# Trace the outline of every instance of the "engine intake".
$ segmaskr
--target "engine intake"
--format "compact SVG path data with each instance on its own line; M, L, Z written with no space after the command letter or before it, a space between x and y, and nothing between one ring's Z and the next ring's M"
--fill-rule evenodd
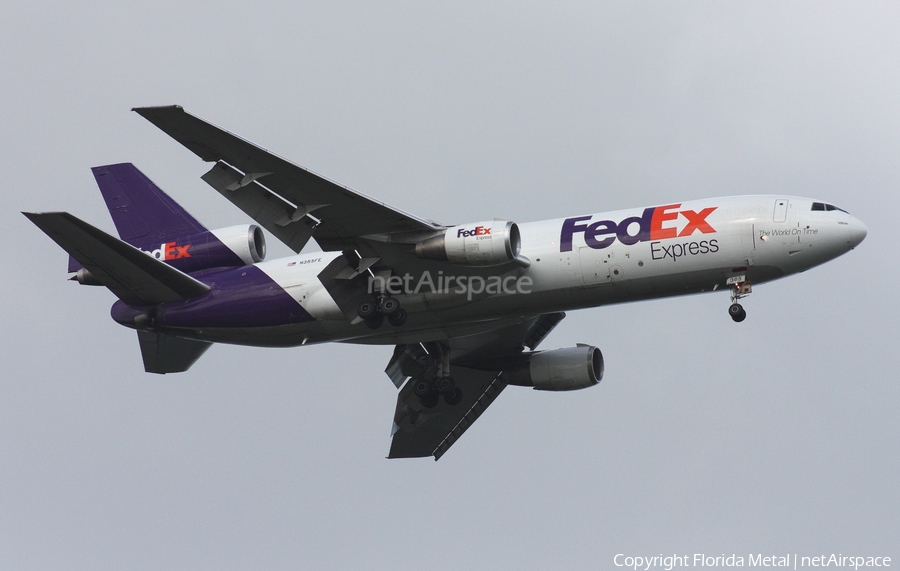
M604 371L604 360L601 352L597 347L585 345L531 353L523 355L523 360L504 371L504 380L509 384L524 386L533 386L535 390L560 391L576 390L596 385L601 381Z
M526 260L520 256L521 240L518 226L512 221L495 220L450 227L441 235L416 243L416 255L421 258L472 266L493 266L515 261L527 266Z
M203 232L193 235L143 247L144 252L159 260L164 261L182 271L191 272L215 268L239 267L256 263L264 260L266 252L265 237L260 227L256 225L239 225Z
M210 233L235 254L246 264L252 264L264 260L266 255L266 246L264 234L260 227L255 225L239 225L210 231Z

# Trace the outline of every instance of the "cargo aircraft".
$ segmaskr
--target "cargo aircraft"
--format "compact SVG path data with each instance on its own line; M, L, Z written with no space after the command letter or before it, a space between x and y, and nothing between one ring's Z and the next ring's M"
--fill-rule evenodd
M714 198L524 223L494 219L450 226L413 216L316 175L175 106L133 109L212 166L201 178L256 222L209 231L130 163L96 167L92 170L119 234L117 239L66 212L24 213L70 255L69 271L80 284L104 285L118 298L110 312L116 322L136 330L146 372L163 373L185 372L214 342L282 348L334 341L395 346L385 372L399 390L389 456L440 458L509 384L556 392L596 386L604 374L602 351L588 344L542 351L536 348L571 309L721 290L730 296L729 316L738 323L747 316L739 301L757 285L815 267L854 248L868 235L865 225L842 209L823 201L783 195ZM267 261L263 228L288 246L296 255ZM300 253L312 238L322 251Z

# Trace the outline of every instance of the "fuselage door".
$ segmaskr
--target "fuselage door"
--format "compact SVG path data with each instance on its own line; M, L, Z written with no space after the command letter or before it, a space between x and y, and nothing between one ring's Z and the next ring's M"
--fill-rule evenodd
M774 211L773 222L786 222L788 206L788 199L777 199L775 203Z

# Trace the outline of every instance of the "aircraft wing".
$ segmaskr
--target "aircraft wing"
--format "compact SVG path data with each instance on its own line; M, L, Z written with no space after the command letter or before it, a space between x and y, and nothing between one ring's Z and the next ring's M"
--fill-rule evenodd
M433 232L442 228L438 224L415 217L321 177L229 132L188 113L180 106L133 108L136 112L178 141L205 161L217 163L202 178L293 250L298 253L315 231L315 240L325 250L355 249L360 236L377 234Z
M385 371L398 387L403 383L396 406L389 458L401 458L434 456L436 461L455 443L506 387L502 374L504 361L508 362L528 347L533 350L564 317L565 313L551 313L527 319L517 324L474 335L456 338L437 343L398 345ZM443 350L449 350L451 374L463 396L459 404L449 405L442 399L432 408L425 407L413 391L414 380L433 374L433 355Z

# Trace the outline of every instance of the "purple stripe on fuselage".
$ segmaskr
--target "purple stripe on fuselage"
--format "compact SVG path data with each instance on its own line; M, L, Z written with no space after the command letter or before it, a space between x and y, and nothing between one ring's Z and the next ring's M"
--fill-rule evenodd
M209 273L197 278L213 287L210 291L198 297L179 302L165 303L155 308L155 324L159 327L201 328L206 327L264 327L290 324L315 320L306 310L283 289L255 265ZM124 316L133 311L119 301L112 311L114 319L118 313Z

